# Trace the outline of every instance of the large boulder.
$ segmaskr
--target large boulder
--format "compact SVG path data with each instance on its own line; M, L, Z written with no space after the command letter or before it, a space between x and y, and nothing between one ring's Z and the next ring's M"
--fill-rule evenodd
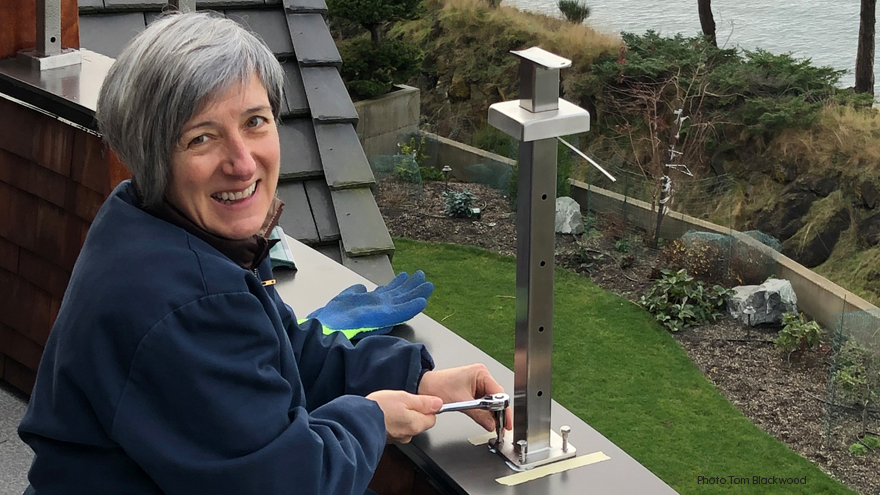
M858 224L858 235L870 246L880 245L880 212L875 212L861 220Z
M773 207L765 209L759 212L754 223L754 228L780 240L787 239L796 233L803 225L803 218L809 211L812 205L819 197L811 191L805 191L794 188L787 188L781 195Z
M805 225L794 235L785 241L782 245L782 253L794 259L807 268L813 268L825 262L830 256L839 239L842 232L848 229L851 225L850 211L845 204L830 204L827 211Z
M869 209L873 209L880 205L880 191L871 179L867 179L860 182L857 186L857 193L863 204Z
M736 319L746 324L750 323L754 326L762 324L781 324L785 313L793 313L797 311L797 297L789 281L781 279L770 279L759 285L750 285L734 287L733 294L728 300L728 308L731 315ZM756 311L751 316L750 322L745 311L750 306Z
M573 199L569 197L561 197L556 199L555 228L555 233L570 234L581 234L585 231L579 204Z

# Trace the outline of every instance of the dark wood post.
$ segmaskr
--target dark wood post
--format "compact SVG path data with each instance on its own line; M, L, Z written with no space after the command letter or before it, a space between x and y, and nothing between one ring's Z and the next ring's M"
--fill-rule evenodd
M716 35L716 26L711 8L711 0L698 0L698 13L703 34L709 39L713 46L717 46Z
M855 92L860 93L867 93L874 94L874 70L875 40L876 0L861 0L860 26L855 74Z

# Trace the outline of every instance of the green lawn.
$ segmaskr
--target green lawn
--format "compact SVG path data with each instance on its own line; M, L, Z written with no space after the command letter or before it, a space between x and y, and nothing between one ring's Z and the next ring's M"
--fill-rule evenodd
M641 307L601 289L584 277L556 270L553 397L599 431L682 494L855 494L752 424L709 383L673 339ZM425 312L512 369L514 341L515 260L479 249L441 244L429 244L395 238L394 270L399 271L423 270L436 287ZM730 485L729 476L751 480L753 476L806 478L806 485ZM726 485L698 485L698 476L727 478Z

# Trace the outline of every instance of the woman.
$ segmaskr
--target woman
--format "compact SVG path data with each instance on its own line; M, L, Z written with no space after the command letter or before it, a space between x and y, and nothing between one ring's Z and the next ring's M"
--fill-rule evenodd
M442 402L467 399L502 390L482 365L436 371L425 348L392 337L370 336L354 347L343 336L325 337L317 320L298 321L271 285L261 283L272 278L265 235L279 219L281 203L274 196L281 161L277 128L284 74L269 49L232 21L202 13L168 16L153 23L125 49L108 74L100 94L97 117L105 139L134 175L114 190L97 215L75 267L61 309L46 348L30 404L19 431L36 455L29 476L32 493L216 494L273 493L363 494L387 441L404 442L433 425ZM489 430L492 417L485 411L472 417Z

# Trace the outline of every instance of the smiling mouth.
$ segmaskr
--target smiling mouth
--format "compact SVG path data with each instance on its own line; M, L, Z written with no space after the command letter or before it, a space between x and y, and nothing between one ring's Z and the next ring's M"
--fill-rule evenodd
M214 200L222 204L229 205L235 204L237 202L249 198L255 191L259 181L257 181L244 190L236 192L222 192L216 193L211 196Z

